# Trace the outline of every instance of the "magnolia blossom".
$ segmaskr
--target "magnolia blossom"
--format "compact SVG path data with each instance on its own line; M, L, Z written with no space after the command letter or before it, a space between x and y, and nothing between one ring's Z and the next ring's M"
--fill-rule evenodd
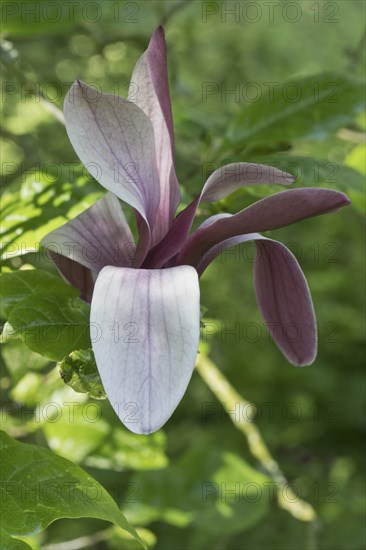
M75 82L66 96L64 110L67 133L78 157L108 193L79 216L47 235L41 243L47 247L62 275L79 290L82 298L91 302L91 325L102 328L92 343L98 369L108 397L121 421L133 432L143 434L155 432L168 420L184 395L195 365L200 330L199 277L214 258L227 248L251 240L255 240L257 251L254 267L255 290L259 307L275 342L288 360L295 365L311 364L316 356L316 322L311 298L306 280L294 256L283 245L260 234L317 215L335 211L350 202L343 193L321 188L291 189L267 197L233 215L221 214L211 217L192 233L190 229L200 201L218 201L243 186L270 183L286 185L293 182L293 176L269 166L245 163L230 164L213 172L204 185L201 194L177 216L176 211L181 198L174 163L174 136L167 75L166 48L163 29L158 27L133 71L129 99L102 93L79 81ZM119 199L131 206L136 215L139 238L136 244L121 207ZM289 339L286 328L294 325L300 337Z

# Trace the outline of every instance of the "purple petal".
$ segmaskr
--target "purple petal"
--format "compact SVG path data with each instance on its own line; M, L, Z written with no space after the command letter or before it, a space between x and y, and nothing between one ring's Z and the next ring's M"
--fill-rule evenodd
M335 211L344 206L350 204L348 197L343 193L327 189L313 188L309 189L292 189L264 198L238 213L226 219L219 219L200 228L191 235L182 249L177 259L176 265L189 265L198 266L205 253L213 246L229 238L242 234L266 231L282 227L310 217Z
M141 109L132 103L116 95L102 93L76 80L65 98L64 109L66 127L70 140L78 156L93 176L107 189L111 191L118 197L135 208L146 221L150 228L153 227L160 198L159 179L157 169L153 127L149 119Z
M186 240L194 218L199 200L198 198L177 216L169 232L158 245L151 249L144 262L143 267L150 268L160 268L171 258L178 252Z
M197 269L199 274L203 273L207 266L220 254L229 248L236 245L253 240L256 242L257 252L254 265L254 274L257 302L267 327L277 345L289 362L296 365L309 365L315 360L317 349L316 320L310 292L304 275L295 257L285 246L278 242L264 237L257 233L236 236L217 244L206 252ZM231 215L218 215L227 218Z
M91 320L93 327L97 323L100 328L100 336L92 343L99 372L108 397L118 416L128 429L136 433L151 433L159 429L170 417L184 394L192 374L198 347L199 333L199 285L196 271L188 265L161 270L149 270L108 267L104 268L97 278L91 306Z
M92 297L94 286L94 279L95 275L91 270L77 262L70 259L55 252L49 251L49 253L61 274L65 279L69 283L80 291L80 298L90 303Z
M212 202L218 201L224 198L243 186L272 183L287 185L294 182L295 177L274 167L261 164L245 163L233 163L224 166L212 173L204 185L201 195L201 200Z
M179 184L176 177L174 163L174 138L167 69L166 45L163 28L159 27L152 36L147 50L140 58L133 72L129 92L129 99L137 104L151 120L154 129L156 152L156 160L160 181L160 201L152 234L152 245L156 244L164 237L172 223L175 212L180 200Z
M317 352L317 339L316 320L310 292L304 275L295 257L284 245L275 241L267 240L256 241L257 253L254 268L254 275L257 301L263 317L274 340L281 351L292 364L300 366L310 365L315 359Z
M111 192L106 195L78 216L50 233L41 241L42 246L84 266L97 274L105 265L124 266L132 266L135 249L134 240L118 199Z
M294 182L294 177L273 167L258 164L242 163L234 163L224 166L217 170L209 177L204 186L200 196L190 203L177 217L165 238L154 248L150 252L145 261L146 267L160 267L166 264L174 255L178 253L187 239L190 230L198 207L201 201L217 201L232 193L240 187L265 183L269 183L288 184Z
M135 212L137 224L138 231L139 235L134 258L133 263L134 268L140 268L146 257L150 248L151 240L151 233L150 228L146 222L141 216L138 212Z

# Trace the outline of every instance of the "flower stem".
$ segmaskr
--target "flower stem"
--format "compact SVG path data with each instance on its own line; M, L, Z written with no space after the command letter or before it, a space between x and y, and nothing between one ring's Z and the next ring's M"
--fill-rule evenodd
M260 463L276 483L277 487L277 498L279 506L287 511L295 518L302 521L311 522L316 520L317 515L313 507L308 503L302 500L293 492L284 475L275 461L263 439L259 430L252 420L255 412L255 406L237 393L211 359L201 350L197 357L196 367L199 374L220 402L225 403L226 410L232 410L240 404L240 410L250 411L245 417L241 417L239 422L230 417L236 428L242 432L246 438L251 453Z

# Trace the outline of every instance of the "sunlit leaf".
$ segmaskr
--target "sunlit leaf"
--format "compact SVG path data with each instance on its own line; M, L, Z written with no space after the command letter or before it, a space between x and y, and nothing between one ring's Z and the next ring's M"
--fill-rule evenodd
M0 274L0 295L3 308L6 314L11 310L12 306L26 298L39 294L49 294L69 296L78 296L78 291L66 283L59 277L45 271L38 270L22 270L10 273Z
M28 544L23 541L14 538L9 535L4 529L0 529L0 541L1 549L4 550L28 550L32 548L28 545Z
M128 522L111 497L99 483L79 467L46 449L33 445L18 442L4 432L0 432L0 440L2 460L1 479L2 502L4 506L2 513L2 526L10 536L24 536L34 534L43 530L52 522L61 518L70 518L93 517L114 523L131 534L137 541L139 538L135 530Z
M23 300L11 309L8 320L4 328L2 336L3 341L15 337L21 337L22 341L32 350L53 360L60 361L74 349L90 347L89 324L89 305L77 298L53 295L34 295Z
M320 139L347 123L353 120L354 115L362 108L364 100L363 84L336 74L329 74L316 75L281 83L277 83L260 97L258 101L252 103L241 111L231 124L228 134L230 141L235 142L236 147L241 143L245 143L252 148L257 144L287 143L298 137L310 137Z
M71 183L69 174L58 173L54 175L42 172L29 172L22 177L22 182L19 188L10 187L4 194L1 203L2 215L1 242L3 258L13 258L26 253L37 251L42 238L51 231L64 224L67 220L76 216L90 206L103 195L102 189L95 183L93 179L82 173L81 167L70 165L68 170L72 170L71 177L76 180Z
M1 353L6 365L8 373L9 373L13 384L16 384L25 373L30 371L38 371L45 368L49 364L49 360L45 357L37 353L33 352L24 344L19 340L12 340L2 346Z
M60 388L40 402L39 406L41 413L50 410L51 416L43 419L42 428L51 449L64 457L93 468L116 471L137 470L150 470L164 468L168 462L165 452L166 437L161 430L150 436L139 436L128 431L123 427L108 401L100 401L87 400L86 394L75 393L67 385ZM131 408L126 408L126 415L131 414ZM49 402L53 404L53 408L48 406Z

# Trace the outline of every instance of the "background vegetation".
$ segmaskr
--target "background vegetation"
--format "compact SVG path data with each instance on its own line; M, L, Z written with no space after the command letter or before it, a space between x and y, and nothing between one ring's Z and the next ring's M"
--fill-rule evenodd
M176 143L177 170L185 203L196 194L211 170L232 161L258 161L279 166L299 176L294 186L326 186L347 192L354 204L337 214L316 218L272 233L297 255L309 282L319 323L319 355L313 367L298 369L288 364L268 336L255 302L252 278L253 247L247 246L216 261L202 277L202 303L208 308L206 315L218 330L211 337L203 330L212 359L238 392L257 406L256 422L272 454L297 492L316 509L316 521L302 522L280 508L263 485L271 479L251 453L235 421L240 409L229 415L196 372L182 402L164 429L150 437L131 435L115 418L108 402L77 393L63 383L54 364L62 350L46 350L31 338L11 339L2 346L2 373L3 429L21 443L38 445L38 450L5 440L4 469L27 464L42 465L44 474L56 479L56 459L42 453L45 447L84 469L69 471L70 480L89 474L108 491L148 545L159 550L307 549L358 550L365 545L363 468L364 406L364 233L365 118L363 85L365 4L359 0L302 2L77 1L73 2L2 2L2 146L4 273L11 274L35 267L56 275L53 265L35 251L41 237L94 202L104 190L81 169L57 114L64 96L75 77L106 91L126 95L132 69L157 25L163 23L166 30ZM122 531L123 519L105 494L98 493L94 509L61 509L61 499L52 500L58 511L50 520L45 511L52 498L40 503L23 494L8 502L3 548L27 548L7 536L35 534L24 539L32 548L77 549L135 548L139 545ZM202 207L201 215L222 211L235 212L273 190L263 187L239 191L219 204ZM3 321L19 298L31 299L14 277L3 302ZM60 280L36 280L39 292L69 293ZM20 533L19 497L24 509L36 508L36 516ZM260 498L240 492L251 482L262 490ZM220 489L204 498L206 486ZM31 290L41 304L45 296Z

